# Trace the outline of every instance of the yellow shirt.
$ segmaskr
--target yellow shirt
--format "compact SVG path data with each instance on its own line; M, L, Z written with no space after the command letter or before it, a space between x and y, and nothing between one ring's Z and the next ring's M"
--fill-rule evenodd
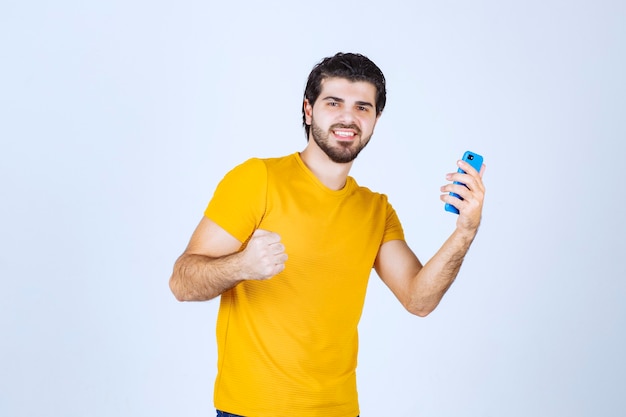
M248 160L228 173L218 186L204 214L244 243L257 227L280 234L289 257L284 272L268 280L244 282L222 294L217 322L218 368L214 396L215 406L221 410L249 417L356 417L359 413L356 379L358 341L357 326L362 312L368 279L379 248L386 241L405 238L396 214L385 196L360 186L349 176L344 189L333 191L324 186L304 164L297 153L281 158Z

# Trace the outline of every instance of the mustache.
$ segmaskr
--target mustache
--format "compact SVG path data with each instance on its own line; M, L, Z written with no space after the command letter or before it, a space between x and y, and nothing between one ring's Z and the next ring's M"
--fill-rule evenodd
M354 130L359 136L361 133L361 131L359 127L354 124L345 124L337 123L339 124L334 124L330 126L330 130L339 129L350 129Z

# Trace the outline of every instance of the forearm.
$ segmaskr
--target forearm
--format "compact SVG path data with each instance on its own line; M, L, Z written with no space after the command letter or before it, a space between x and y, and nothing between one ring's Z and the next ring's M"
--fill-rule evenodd
M414 314L421 316L426 316L435 309L456 278L466 255L477 232L466 232L456 229L439 250L419 271L412 281L410 288L410 297L406 308Z
M170 289L179 301L204 301L212 299L235 286L244 279L241 272L240 261L241 254L237 253L219 258L213 258L202 255L185 253L175 262L173 273L170 279Z

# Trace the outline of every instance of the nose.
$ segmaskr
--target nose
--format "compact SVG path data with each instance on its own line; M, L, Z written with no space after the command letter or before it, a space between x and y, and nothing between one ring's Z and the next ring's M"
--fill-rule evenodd
M340 114L339 120L341 123L348 124L352 124L355 119L354 111L352 108L346 107L345 107Z

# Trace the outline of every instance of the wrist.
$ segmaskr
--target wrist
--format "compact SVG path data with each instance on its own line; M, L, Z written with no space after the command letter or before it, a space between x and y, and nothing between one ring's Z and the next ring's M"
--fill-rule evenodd
M478 227L473 228L461 227L457 226L457 227L453 233L453 236L460 240L464 243L468 245L473 241L478 231Z

